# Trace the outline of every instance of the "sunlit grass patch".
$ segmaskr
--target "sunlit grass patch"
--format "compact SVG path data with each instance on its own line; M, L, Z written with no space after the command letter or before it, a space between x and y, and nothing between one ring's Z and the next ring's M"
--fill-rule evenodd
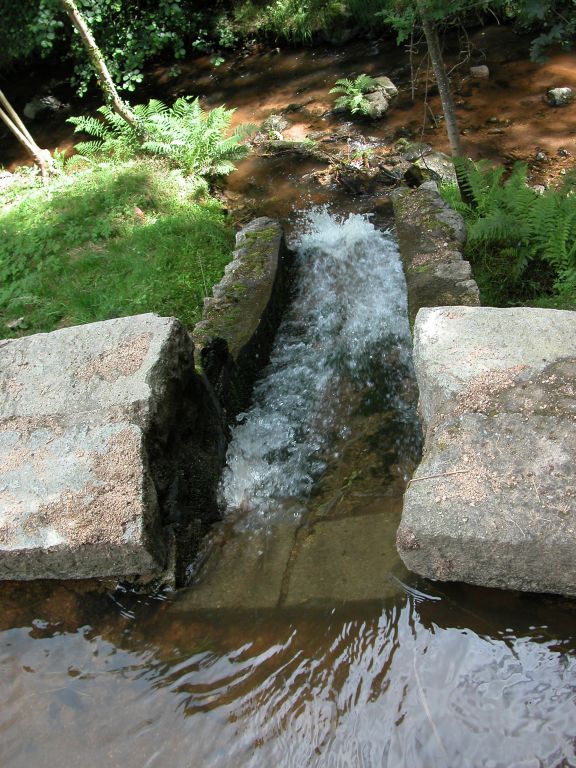
M178 317L189 326L200 318L203 299L220 278L233 250L233 235L218 201L211 198L195 200L184 178L158 163L134 164L98 168L64 177L46 188L35 190L19 201L0 211L0 336L8 337L49 330L64 326L150 311Z

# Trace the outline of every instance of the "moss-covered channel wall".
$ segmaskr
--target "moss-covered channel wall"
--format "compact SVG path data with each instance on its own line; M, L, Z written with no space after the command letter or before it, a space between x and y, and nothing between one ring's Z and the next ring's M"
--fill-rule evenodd
M221 281L214 289L212 297L205 300L203 319L196 325L193 334L197 357L222 406L224 419L228 423L248 405L254 381L268 359L279 323L289 295L292 254L288 249L279 223L271 219L262 217L251 222L237 234L236 249Z
M424 307L459 305L476 306L480 305L478 287L472 277L470 264L463 259L462 251L466 238L466 228L461 216L444 203L434 182L427 182L415 189L401 188L394 193L393 200L396 228L400 251L407 282L409 315L412 327L418 310Z

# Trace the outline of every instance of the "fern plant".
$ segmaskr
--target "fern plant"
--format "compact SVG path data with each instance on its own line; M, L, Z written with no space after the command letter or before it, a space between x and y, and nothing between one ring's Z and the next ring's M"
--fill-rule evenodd
M366 74L361 74L353 80L347 78L339 79L329 93L342 93L343 95L336 99L335 107L345 109L354 114L360 113L365 116L369 116L371 104L365 97L365 94L374 91L378 84L377 80Z
M75 132L83 132L95 137L90 141L80 142L75 146L78 152L77 161L95 163L107 160L122 162L144 155L164 156L175 167L179 168L187 175L197 177L199 181L206 178L230 173L235 167L235 163L243 158L249 151L249 147L241 141L254 130L255 126L241 126L227 136L234 110L219 107L210 111L203 110L197 98L181 97L170 108L158 100L152 100L146 105L137 105L132 109L137 119L137 126L130 125L106 106L99 109L103 119L91 117L74 117L68 119L75 127Z
M468 235L466 254L472 263L485 301L498 304L514 304L537 300L544 296L576 294L576 197L569 181L558 189L547 189L540 195L527 184L527 167L517 163L506 179L506 168L500 167L493 168L482 162L463 166L463 183L475 206L469 207L461 201L457 188L453 185L443 187L442 192L447 202L462 213L467 223Z
M147 137L141 146L144 151L168 158L187 175L194 174L205 177L229 174L235 167L235 163L245 157L250 148L241 141L257 129L255 125L242 125L226 137L234 110L219 107L209 111L203 111L197 98L184 97L177 100L171 109L160 111L150 117L146 124Z

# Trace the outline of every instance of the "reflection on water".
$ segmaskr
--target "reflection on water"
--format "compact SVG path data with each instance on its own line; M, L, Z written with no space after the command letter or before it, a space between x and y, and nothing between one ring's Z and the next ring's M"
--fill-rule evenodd
M182 613L166 598L135 598L127 595L79 594L63 585L2 587L0 744L4 768L94 766L197 768L253 766L455 766L572 766L576 764L576 633L574 605L556 599L494 593L487 590L441 587L415 582L392 601L343 611L200 616ZM23 608L16 591L36 608Z

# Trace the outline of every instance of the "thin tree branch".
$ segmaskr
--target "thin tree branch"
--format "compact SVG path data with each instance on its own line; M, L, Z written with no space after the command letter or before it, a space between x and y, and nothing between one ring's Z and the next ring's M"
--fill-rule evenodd
M104 94L105 100L108 106L130 124L137 128L138 121L131 109L120 97L112 79L104 59L86 22L73 0L59 0L74 27L80 36L90 61L96 72L99 84Z

